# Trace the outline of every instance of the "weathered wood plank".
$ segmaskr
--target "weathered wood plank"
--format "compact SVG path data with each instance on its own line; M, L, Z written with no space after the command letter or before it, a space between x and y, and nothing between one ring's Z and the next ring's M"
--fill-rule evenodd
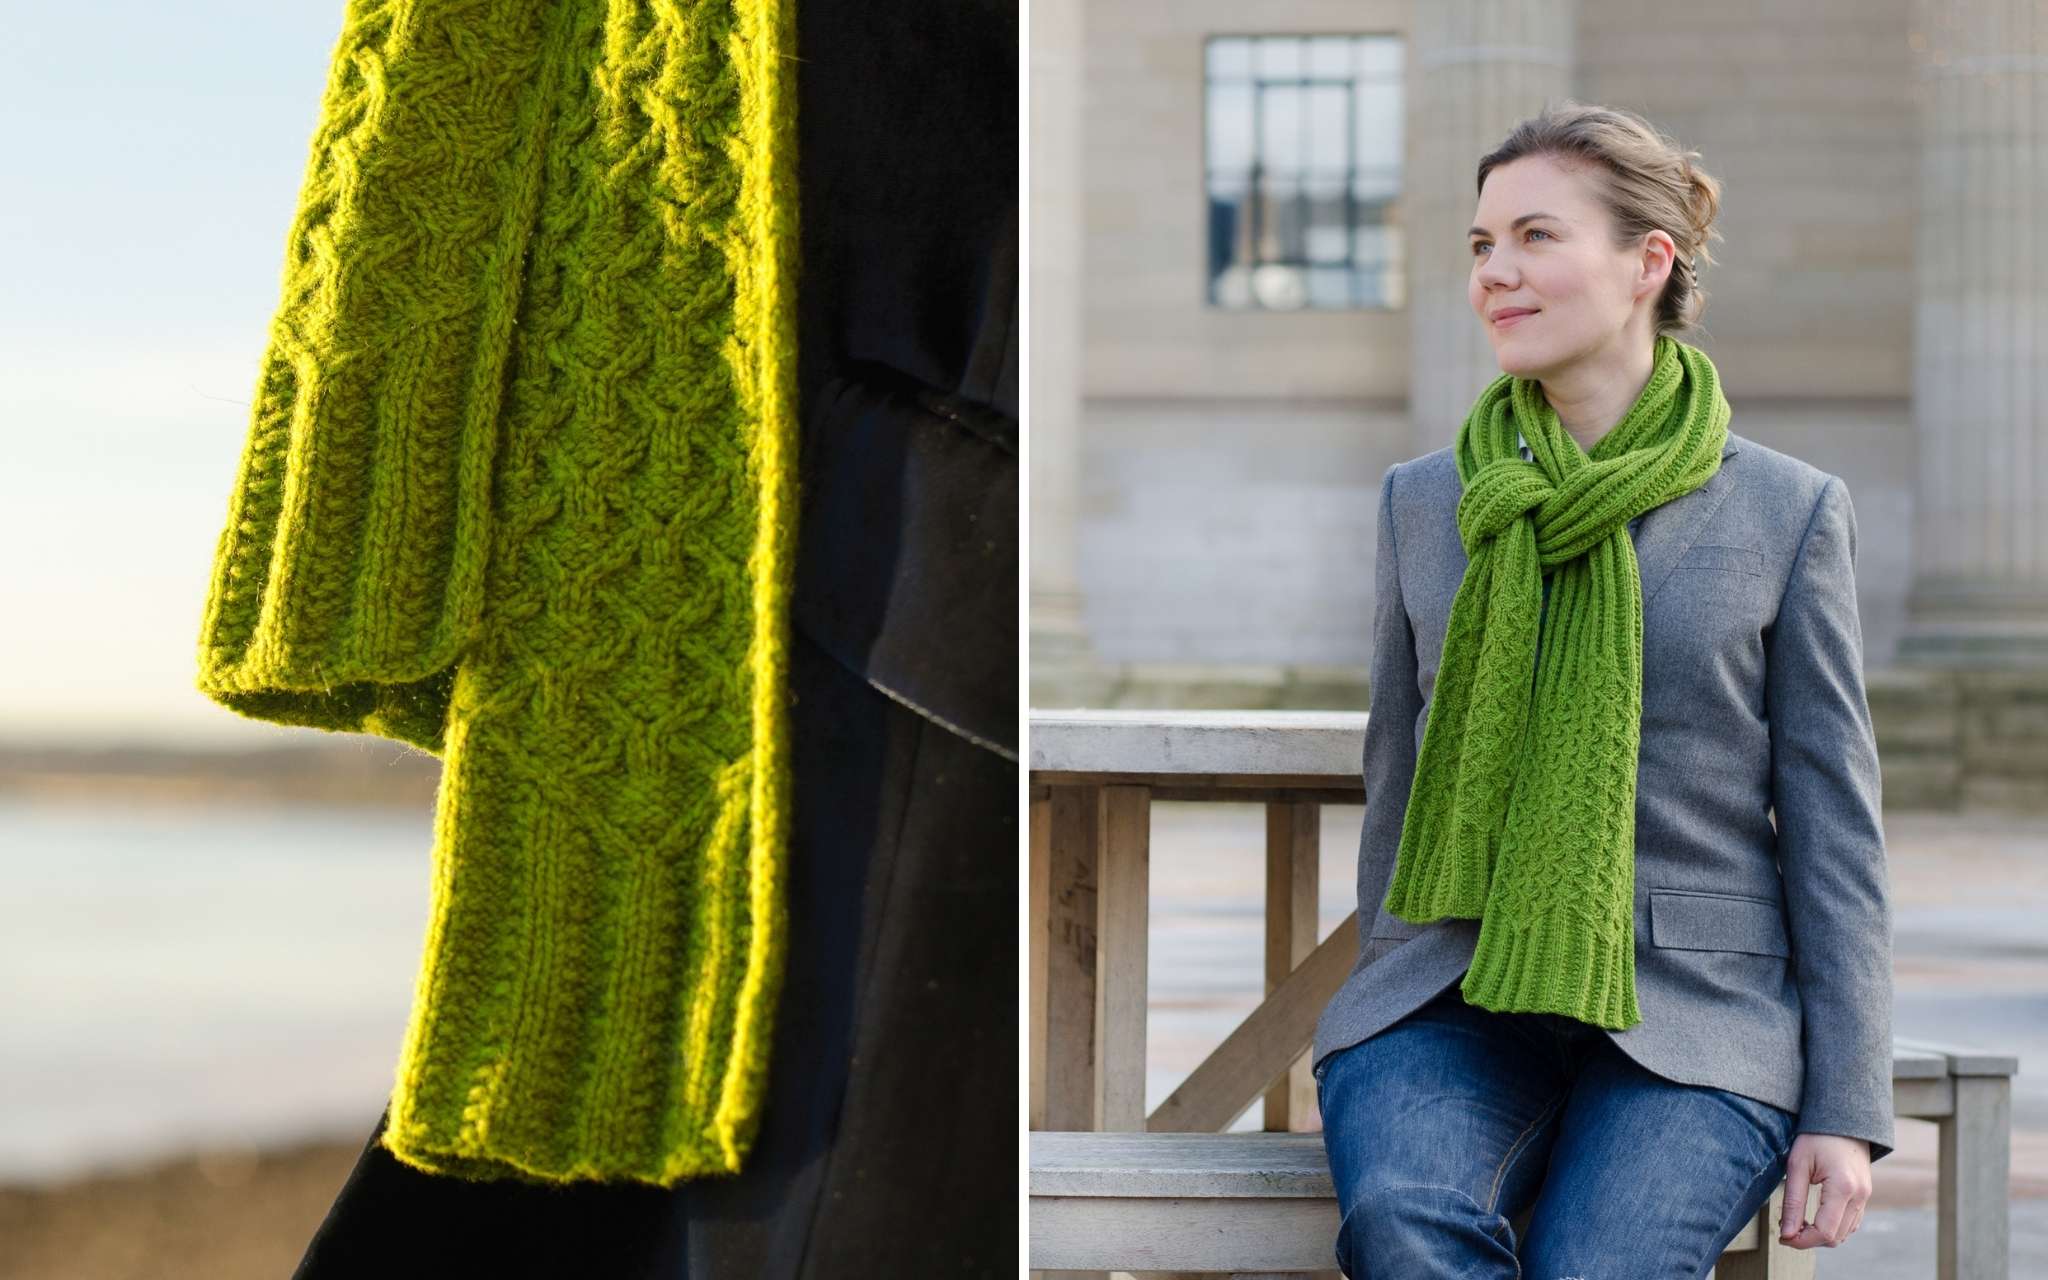
M1100 880L1098 890L1098 927L1096 1033L1098 1051L1096 1128L1118 1130L1145 1129L1146 1022L1148 997L1150 795L1145 787L1109 786L1100 789Z
M1266 873L1265 994L1268 999L1312 952L1318 944L1318 902L1320 847L1320 805L1295 801L1269 803L1266 808ZM1305 1047L1280 1079L1264 1092L1263 1128L1270 1131L1306 1130L1316 1118L1317 1092Z
M1034 1268L1223 1271L1312 1271L1332 1268L1339 1216L1334 1198L1245 1201L1209 1197L1120 1200L1112 1198L1052 1196L1032 1201L1029 1229L1030 1265Z
M1357 914L1355 910L1154 1110L1146 1127L1156 1130L1217 1132L1228 1127L1242 1110L1280 1078L1313 1038L1316 1021L1358 957Z
M1365 795L1361 780L1309 775L1166 774L1139 772L1087 772L1034 775L1049 780L1047 785L1143 785L1152 788L1155 800L1193 802L1266 803L1278 801L1311 801L1319 803L1363 804Z
M1145 1133L1045 1132L1029 1134L1029 1194L1070 1197L1147 1198L1191 1198L1334 1197L1322 1134L1312 1131L1262 1133L1149 1132Z
M1030 768L1034 775L1057 773L1094 773L1270 775L1281 774L1334 778L1360 775L1367 712L1281 711L1163 711L1149 710L1035 710L1030 719Z
M1954 1107L1954 1079L1944 1077L1937 1080L1912 1079L1902 1080L1895 1079L1893 1084L1894 1116L1933 1120L1952 1115Z
M1044 1080L1039 1123L1058 1130L1098 1128L1096 1060L1099 815L1099 790L1087 787L1057 787L1049 794L1045 810L1049 824L1046 915L1042 928L1047 932L1044 986Z
M2018 1072L2018 1058L2014 1055L1946 1042L1935 1042L1915 1038L1895 1037L1894 1046L1939 1056L1947 1060L1947 1074L1955 1076L2012 1076Z
M1944 1054L1917 1047L1909 1042L1895 1038L1894 1045L1892 1076L1895 1081L1906 1079L1944 1079L1949 1076L1948 1059Z
M1938 1280L2008 1280L2009 1266L2010 1079L2001 1073L1990 1075L1962 1075L1954 1079L1955 1099L1954 1114L1936 1121L1939 1131L1936 1256Z

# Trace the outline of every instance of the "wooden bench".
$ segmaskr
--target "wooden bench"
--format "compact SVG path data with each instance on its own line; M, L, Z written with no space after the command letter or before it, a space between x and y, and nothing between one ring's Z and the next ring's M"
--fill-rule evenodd
M1140 1172L1047 1165L1047 1188L1094 1182L1095 1194L1040 1189L1039 1143L1207 1138L1226 1154L1246 1139L1300 1143L1316 1108L1308 1051L1317 1017L1348 972L1358 952L1357 912L1320 938L1315 913L1321 805L1366 803L1359 767L1368 712L1033 710L1030 729L1029 1108L1033 1142L1033 1268L1144 1269L1146 1231L1103 1233L1095 1243L1129 1262L1071 1262L1088 1254L1090 1240L1058 1226L1079 1214L1157 1211L1156 1201L1189 1201L1188 1213L1230 1206L1225 1224L1250 1208L1262 1224L1297 1196L1235 1193L1259 1185L1299 1186L1289 1165L1221 1163L1216 1176L1233 1194L1186 1195L1138 1189L1165 1185ZM1165 1100L1148 1110L1145 1097L1150 806L1154 800L1260 803L1267 813L1264 865L1266 997ZM2009 1082L2015 1058L1901 1040L1895 1043L1894 1094L1899 1116L1928 1119L1940 1126L1939 1280L2006 1280ZM1316 1226L1283 1233L1320 1251L1305 1266L1261 1264L1267 1272L1334 1271L1335 1208L1326 1185L1297 1208ZM1760 1250L1744 1236L1728 1251L1721 1275L1799 1275L1813 1251ZM1262 1106L1263 1134L1225 1134L1250 1106ZM1094 1159L1087 1146L1044 1148L1048 1160ZM1213 1257L1208 1267L1169 1264L1188 1271L1259 1273ZM1046 1214L1045 1256L1070 1260L1038 1262L1041 1208ZM1157 1248L1178 1248L1191 1240L1161 1240ZM1248 1156L1288 1149L1249 1147ZM1779 1270L1735 1270L1768 1262Z
M1143 1277L1228 1274L1241 1279L1310 1273L1332 1275L1339 1216L1320 1132L1238 1132L1228 1133L1047 1131L1030 1134L1030 1268L1130 1272ZM1941 1128L1936 1273L1940 1280L2008 1280L2007 1174L2009 1167L2009 1092L2015 1057L1903 1039L1894 1040L1893 1091L1898 1116L1932 1121ZM1778 1242L1775 1229L1785 1188L1781 1182L1768 1202L1729 1244L1711 1274L1712 1280L1811 1280L1820 1250L1793 1250ZM1531 1214L1526 1210L1510 1219L1519 1242ZM1809 1222L1818 1211L1817 1193L1805 1206Z

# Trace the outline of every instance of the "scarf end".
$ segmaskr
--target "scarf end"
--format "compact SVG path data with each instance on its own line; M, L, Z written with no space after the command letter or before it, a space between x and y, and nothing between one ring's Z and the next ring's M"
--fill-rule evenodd
M378 1144L403 1164L428 1173L469 1181L561 1186L584 1182L672 1187L687 1180L734 1176L742 1171L758 1135L765 1102L767 1032L776 1002L771 994L739 1012L735 1042L692 1046L691 1056L717 1061L718 1081L706 1096L680 1087L671 1071L635 1084L621 1099L593 1111L589 1098L573 1104L558 1090L507 1086L514 1067L509 1053L487 1059L466 1074L455 1060L421 1060L413 1047L402 1062ZM522 1062L585 1060L595 1056L574 1047L523 1045Z
M459 1144L437 1141L428 1132L431 1126L412 1124L401 1130L388 1127L378 1134L377 1144L403 1164L422 1172L472 1182L506 1182L537 1186L561 1187L586 1182L616 1185L635 1183L669 1189L685 1181L734 1176L742 1170L756 1126L750 1125L739 1142L709 1131L650 1162L612 1153L590 1152L563 1166L526 1148L500 1144Z
M1383 905L1392 916L1412 924L1429 924L1448 917L1476 919L1483 917L1492 872L1483 852L1468 847L1450 846L1441 856L1426 860L1399 854Z
M456 669L452 666L418 680L395 682L361 680L320 689L294 688L258 680L242 682L214 667L204 668L194 687L211 701L246 718L287 726L316 728L330 732L363 733L402 742L437 757L445 757L447 716Z
M1468 1002L1497 1012L1555 1013L1610 1030L1624 1030L1641 1022L1635 991L1632 923L1625 924L1618 937L1607 938L1570 920L1515 928L1491 919L1483 921L1473 960L1459 988Z
M490 734L458 720L438 812L434 900L414 1003L377 1145L413 1169L464 1180L559 1185L586 1182L661 1186L741 1173L764 1116L791 930L785 891L790 780L779 759L780 720L755 752L722 765L686 827L636 833L627 816L647 803L604 802L586 792L496 781L520 775L512 733ZM655 795L677 794L686 779L649 780Z

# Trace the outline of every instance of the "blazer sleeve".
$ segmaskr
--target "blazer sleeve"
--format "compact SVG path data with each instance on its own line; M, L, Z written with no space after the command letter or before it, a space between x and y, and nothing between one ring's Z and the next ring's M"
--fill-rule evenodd
M1810 517L1767 643L1766 695L1778 858L1785 887L1795 975L1803 1012L1804 1079L1796 1131L1864 1138L1874 1161L1893 1150L1892 1045L1892 923L1881 812L1879 761L1865 688L1855 580L1856 522L1847 486L1836 476L1827 477Z
M1363 750L1363 779L1366 797L1358 867L1360 943L1367 964L1374 959L1369 933L1391 882L1417 759L1414 725L1424 703L1418 686L1415 642L1401 590L1394 514L1397 463L1384 476L1379 497L1375 578L1374 643L1370 676L1370 704Z

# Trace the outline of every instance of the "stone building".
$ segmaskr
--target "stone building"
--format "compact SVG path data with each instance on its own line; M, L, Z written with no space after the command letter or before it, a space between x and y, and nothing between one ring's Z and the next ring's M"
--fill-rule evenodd
M1691 150L1725 186L1702 328L1684 336L1713 355L1741 433L1844 477L1855 503L1866 667L1892 804L2048 803L2048 2L1808 0L1798 4L1296 0L1265 3L1034 0L1031 9L1029 429L1033 706L1366 706L1377 480L1389 464L1444 446L1497 366L1465 291L1476 163L1521 119L1564 97L1633 109Z

